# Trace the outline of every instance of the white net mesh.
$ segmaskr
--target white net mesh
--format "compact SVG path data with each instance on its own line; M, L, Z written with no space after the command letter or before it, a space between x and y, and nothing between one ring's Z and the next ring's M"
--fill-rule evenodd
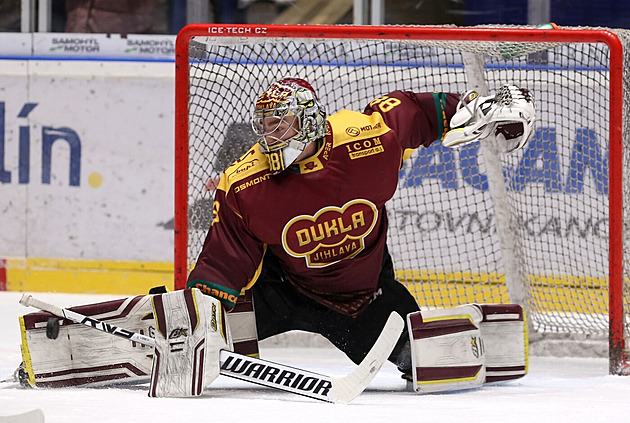
M504 262L506 254L512 255L524 289L531 326L535 331L607 335L608 325L609 146L609 52L606 44L521 42L337 40L195 37L190 41L189 116L189 264L195 262L211 219L212 194L221 171L255 141L248 122L255 98L275 80L288 76L305 78L314 86L329 115L343 109L362 110L370 100L394 90L462 92L468 89L462 51L483 55L484 79L491 93L506 82L528 88L534 93L538 116L534 135L527 148L514 155L500 157L508 207L513 250L507 251L498 236L487 168L477 143L452 151L435 142L429 149L420 148L403 164L397 193L388 205L390 223L389 244L399 279L405 282L422 307L452 306L470 302L508 302ZM614 228L627 233L630 227L629 122L623 119L624 167L623 174L624 228ZM624 237L624 304L628 303L630 237ZM624 116L628 116L630 79L625 71L623 96ZM630 31L615 31L624 44L626 69Z

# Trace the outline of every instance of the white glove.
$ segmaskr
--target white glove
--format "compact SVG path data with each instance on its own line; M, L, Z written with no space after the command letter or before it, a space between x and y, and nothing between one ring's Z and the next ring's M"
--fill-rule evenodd
M528 90L511 85L505 85L499 89L495 96L481 97L474 91L469 91L463 94L458 104L456 112L450 122L451 130L446 133L442 142L445 147L457 148L470 143L481 140L494 134L502 151L508 153L521 149L525 146L532 134L535 120L535 109L533 97Z

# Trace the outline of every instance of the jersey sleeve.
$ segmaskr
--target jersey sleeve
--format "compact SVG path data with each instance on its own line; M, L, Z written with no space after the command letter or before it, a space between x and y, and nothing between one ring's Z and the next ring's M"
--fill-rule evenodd
M257 278L257 274L260 270L266 246L251 234L243 218L238 212L237 205L229 202L225 191L221 189L221 182L215 194L213 205L213 220L204 242L203 248L191 273L188 278L187 287L194 287L209 295L217 298L230 308L234 306L242 289Z
M421 146L427 147L437 140L440 140L449 129L448 123L455 112L460 95L441 92L427 93L415 93L407 91L395 91L389 94L376 98L364 110L364 114L380 113L387 126L396 133L403 150L415 149Z

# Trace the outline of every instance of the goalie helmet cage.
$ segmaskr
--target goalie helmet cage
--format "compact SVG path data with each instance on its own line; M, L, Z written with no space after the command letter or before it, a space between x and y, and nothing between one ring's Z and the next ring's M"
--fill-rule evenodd
M607 339L611 373L627 374L625 341L629 320L630 248L628 237L630 201L630 146L628 62L629 31L600 28L541 29L529 27L296 26L195 24L184 27L176 40L175 288L183 288L213 218L212 196L222 171L256 141L249 124L255 98L274 81L290 75L306 79L314 86L329 115L343 109L362 110L371 100L394 90L462 92L469 88L491 92L507 82L533 90L538 115L534 134L527 147L513 155L498 154L494 139L452 150L436 142L428 149L418 148L402 165L397 193L386 206L390 224L388 243L397 273L423 308L448 307L471 302L485 303L518 302L527 310L531 336L553 334L562 338Z

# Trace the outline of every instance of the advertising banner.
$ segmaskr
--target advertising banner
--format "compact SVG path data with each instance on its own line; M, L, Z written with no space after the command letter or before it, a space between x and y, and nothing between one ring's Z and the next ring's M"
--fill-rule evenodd
M0 73L0 264L4 258L7 270L0 272L0 283L12 289L28 286L25 281L37 280L43 290L51 280L59 287L79 274L93 286L110 283L94 276L104 269L118 274L111 281L137 280L139 275L151 284L172 280L174 167L174 36L158 36L86 34L0 34L2 63ZM529 146L519 155L506 160L502 165L523 254L542 272L568 273L571 261L606 249L608 187L607 122L597 115L585 120L587 125L571 123L563 128L556 123L556 112L541 101L541 118ZM494 213L484 164L474 144L454 152L437 143L428 149L419 149L401 168L399 192L388 206L392 250L399 268L438 270L444 274L471 270L492 274L490 255L499 255ZM226 107L211 111L220 124L248 125L248 116L235 115L234 106L253 100L256 93L251 86L235 87L220 94ZM562 85L542 82L532 90L561 96ZM606 276L606 263L595 263L583 274L597 279ZM554 262L549 261L540 245L553 245L555 251L566 251ZM571 86L571 93L586 92L580 98L589 103L588 87ZM487 249L488 263L479 260L474 251ZM332 111L341 108L330 99L324 99ZM362 104L343 104L350 109L361 110ZM202 142L223 143L224 138ZM391 89L398 88L392 76ZM214 169L213 175L218 177L221 169ZM191 197L191 205L202 199ZM446 259L456 255L452 265ZM405 246L399 252L394 245Z
M155 285L172 279L173 238L171 221L173 213L173 167L174 63L158 61L28 60L4 59L0 73L0 238L0 258L5 258L4 284L8 289L34 286L26 281L41 280L36 286L46 290L51 280L59 287L78 273L87 272L91 281L99 270L114 270L133 280L150 277ZM101 36L72 38L54 39L53 34L35 34L34 53L41 55L52 54L70 44L78 50L103 53L108 45ZM151 58L162 57L155 50L142 52ZM138 41L133 48L146 49L146 43ZM14 49L11 53L17 56L23 53Z

